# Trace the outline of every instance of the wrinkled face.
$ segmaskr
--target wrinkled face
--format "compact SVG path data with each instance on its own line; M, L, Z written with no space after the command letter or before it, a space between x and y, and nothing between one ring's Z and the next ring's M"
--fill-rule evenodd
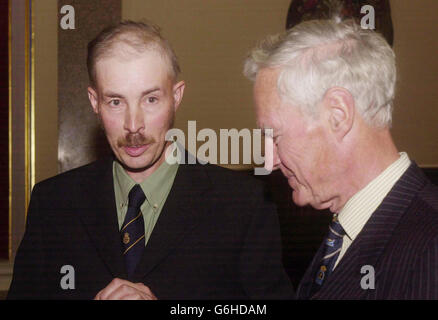
M332 206L334 198L333 185L330 184L331 161L330 156L330 143L327 133L327 129L319 119L314 119L302 113L297 107L283 102L278 94L277 85L278 71L271 69L262 69L257 76L254 88L254 96L257 121L260 128L265 129L273 129L273 161L274 169L280 169L293 190L292 196L295 203L301 206L309 204L317 209L324 209ZM266 153L272 152L267 148Z
M145 52L127 55L118 53L99 59L96 64L96 75L97 89L89 88L89 96L94 112L98 114L110 145L116 157L129 173L146 171L164 160L166 142L165 137L166 133L172 126L176 110L182 98L184 83L180 82L175 84L170 77L166 63L159 53L153 50L146 50Z

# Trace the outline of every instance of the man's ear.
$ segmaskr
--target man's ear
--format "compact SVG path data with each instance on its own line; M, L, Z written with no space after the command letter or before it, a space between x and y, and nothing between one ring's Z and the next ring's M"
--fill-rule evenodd
M355 113L355 105L354 98L350 92L346 89L341 87L333 87L328 90L325 94L323 100L323 105L327 113L328 123L331 131L334 133L338 140L342 140L348 133L352 129L354 121Z
M87 89L88 93L88 97L90 101L93 111L97 114L99 113L98 104L98 98L97 93L92 87L88 87Z
M185 83L184 81L180 81L173 86L174 104L175 111L177 110L182 100L184 92L185 87Z

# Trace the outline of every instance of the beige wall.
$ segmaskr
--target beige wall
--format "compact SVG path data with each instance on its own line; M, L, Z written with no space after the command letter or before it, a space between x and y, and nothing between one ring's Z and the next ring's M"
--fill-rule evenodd
M391 0L394 29L394 47L397 57L398 70L399 74L394 114L393 134L399 149L407 151L413 159L423 166L433 166L438 167L438 61L437 57L438 47L438 24L437 20L438 10L438 1L434 0L411 1L407 0Z
M57 44L58 17L57 12L57 0L47 0L43 1L34 1L34 6L35 62L35 183L57 174L58 148L58 114L57 101L58 91L57 87L58 81Z
M251 95L251 83L242 76L242 62L249 49L264 36L284 29L289 0L152 0L146 1L122 0L122 17L133 19L148 18L162 27L164 34L172 43L179 57L187 85L186 94L175 125L186 129L187 120L197 119L198 129L207 127L216 128L251 128L255 126ZM437 88L438 62L436 55L438 44L436 14L438 10L438 0L411 1L407 0L391 1L395 35L395 46L400 74L394 116L394 137L401 150L406 150L421 165L438 165L438 133ZM57 174L57 34L57 0L35 1L36 79L36 181Z
M269 34L284 31L290 0L278 0L274 1L258 0L154 0L150 1L124 0L122 4L122 18L135 20L147 19L159 25L162 29L164 36L170 40L179 59L183 73L181 79L186 80L186 89L183 102L177 114L176 126L186 132L188 120L197 120L197 131L203 128L211 128L217 130L221 128L255 128L255 120L252 108L252 84L242 76L242 63L247 53L260 38Z

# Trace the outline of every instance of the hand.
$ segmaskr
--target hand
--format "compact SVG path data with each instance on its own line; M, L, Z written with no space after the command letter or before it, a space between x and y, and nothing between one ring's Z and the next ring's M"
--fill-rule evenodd
M94 300L157 300L156 296L152 293L150 289L142 283L133 283L126 280L115 278L103 289L96 294Z

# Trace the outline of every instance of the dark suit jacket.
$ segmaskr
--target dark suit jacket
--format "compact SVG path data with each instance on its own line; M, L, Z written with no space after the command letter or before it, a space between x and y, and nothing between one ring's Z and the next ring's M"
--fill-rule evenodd
M215 166L195 164L191 165L180 165L173 186L136 270L130 281L145 283L159 299L285 299L293 297L292 286L282 266L279 230L275 207L266 200L262 185L253 177ZM105 159L65 173L37 184L34 188L29 207L26 231L16 256L13 276L8 299L28 299L91 299L115 277L127 279L118 228L112 170L112 159ZM63 290L60 285L61 278L66 275L59 272L64 264L73 266L75 273L75 290Z
M438 299L438 188L432 184L415 164L412 164L394 186L374 213L349 248L335 269L321 289L311 298L316 299ZM308 294L311 283L315 277L322 251L321 246L301 282L297 294L300 299L305 298ZM368 278L369 272L361 273L361 267L369 264L375 271L375 289L362 289L361 284L362 276Z

